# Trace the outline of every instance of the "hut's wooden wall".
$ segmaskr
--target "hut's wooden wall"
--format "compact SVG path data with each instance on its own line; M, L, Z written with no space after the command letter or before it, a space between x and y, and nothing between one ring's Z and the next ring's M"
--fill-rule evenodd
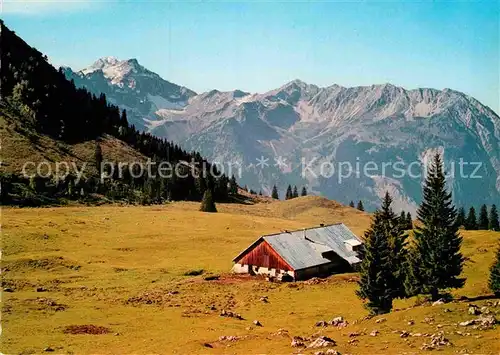
M262 241L261 243L245 254L244 254L242 258L236 261L238 264L245 265L252 265L264 267L269 268L267 269L273 268L278 270L293 271L292 267L278 254L274 251L266 241Z

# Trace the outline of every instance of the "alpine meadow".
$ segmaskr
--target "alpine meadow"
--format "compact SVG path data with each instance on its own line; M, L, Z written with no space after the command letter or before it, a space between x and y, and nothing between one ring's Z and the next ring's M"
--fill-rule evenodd
M310 355L385 354L500 354L500 172L499 39L500 11L497 2L162 2L41 2L20 0L2 3L0 26L0 68L1 322L0 351L5 354L300 354Z

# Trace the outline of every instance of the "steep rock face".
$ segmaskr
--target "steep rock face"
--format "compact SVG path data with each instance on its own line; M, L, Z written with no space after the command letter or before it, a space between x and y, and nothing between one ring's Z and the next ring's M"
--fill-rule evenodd
M155 112L162 109L183 108L189 99L197 94L184 87L169 82L140 65L136 59L122 60L112 57L106 57L98 60L89 67L76 72L69 68L63 68L67 78L74 80L76 85L86 87L95 94L104 93L109 101L127 110L129 121L141 129L145 129L149 121L156 119Z
M241 183L268 192L275 183L283 190L289 185L308 185L308 190L344 202L362 199L368 208L374 208L387 189L394 195L396 206L414 212L421 197L422 165L436 151L443 152L456 204L465 205L499 202L500 198L500 118L490 109L471 97L450 89L438 90L425 88L410 90L388 84L348 88L335 85L323 88L295 80L277 89L261 94L252 94L237 90L228 92L212 91L196 95L192 91L170 83L153 85L153 81L166 82L144 69L147 80L141 80L140 93L133 97L148 98L149 108L144 109L140 100L127 99L127 104L121 106L135 111L145 130L179 143L187 149L200 151L213 161L219 161L227 171L230 165L235 173L241 166ZM95 91L106 85L108 95L119 104L120 90L135 91L138 74L134 72L135 63L122 62L104 58L79 74L81 81L76 83ZM134 89L130 88L130 78L135 80ZM160 97L168 102L156 105ZM168 89L159 91L158 86Z

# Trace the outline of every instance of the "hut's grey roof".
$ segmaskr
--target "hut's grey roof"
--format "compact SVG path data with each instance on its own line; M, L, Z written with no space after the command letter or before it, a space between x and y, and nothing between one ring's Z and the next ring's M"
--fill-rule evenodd
M357 256L357 253L347 248L345 241L354 239L362 243L343 223L330 225L300 230L283 232L278 234L265 235L260 238L247 249L248 251L262 239L266 241L290 266L296 270L307 268L331 262L321 254L328 252L334 252L350 264L355 264L361 261ZM235 261L246 252L246 250L235 258Z

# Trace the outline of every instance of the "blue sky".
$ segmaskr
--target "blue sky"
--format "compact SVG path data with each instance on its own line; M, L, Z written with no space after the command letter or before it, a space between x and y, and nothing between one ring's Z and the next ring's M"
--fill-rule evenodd
M416 87L451 88L470 94L499 113L499 59L499 1L467 2L337 2L329 1L307 2L233 2L102 1L76 0L61 2L51 0L29 1L5 0L3 6L2 20L30 44L49 56L52 63L81 69L103 56L115 56L121 59L137 58L140 63L168 80L200 92L213 89L226 90L239 89L252 92L268 91L296 78L322 86L337 84L348 86L378 84L388 82L411 89Z

